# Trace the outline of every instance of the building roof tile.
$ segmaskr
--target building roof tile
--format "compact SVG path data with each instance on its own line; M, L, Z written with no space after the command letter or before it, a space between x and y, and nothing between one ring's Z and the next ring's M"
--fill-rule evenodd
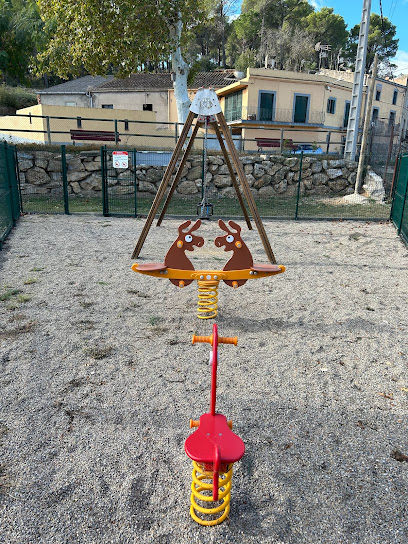
M38 91L39 94L47 94L62 93L66 92L69 93L73 92L76 93L86 92L106 83L113 79L113 76L110 75L106 76L92 76L88 75L83 77L72 80L44 89Z

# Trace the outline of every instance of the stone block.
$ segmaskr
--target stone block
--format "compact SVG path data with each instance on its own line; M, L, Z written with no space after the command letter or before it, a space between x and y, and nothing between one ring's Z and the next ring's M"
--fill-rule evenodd
M255 179L253 175L252 174L248 174L246 177L249 185L251 187L253 186L256 180ZM241 188L241 185L240 186Z
M45 170L47 169L48 165L48 159L42 157L38 157L36 156L35 160L35 164L37 167L42 168Z
M213 181L214 185L218 188L222 188L224 187L231 186L232 184L230 176L218 174L214 176Z
M303 169L302 167L301 179L303 180L310 177L312 175L312 171L311 168Z
M33 167L34 164L32 160L26 159L20 159L19 157L18 162L18 167L20 172L24 172Z
M61 160L59 160L51 159L48 164L48 172L62 172L62 164Z
M95 161L84 161L84 166L86 171L97 171L101 169L101 162L99 159L99 162Z
M34 167L26 171L26 181L29 183L36 185L43 185L49 182L51 178L50 177L45 171L45 170L37 166Z
M269 197L276 195L276 193L273 188L273 187L269 185L270 186L262 187L259 190L259 197L264 197L262 198Z
M102 188L102 184L101 177L97 175L92 175L80 182L80 184L81 188L86 191L100 191Z
M269 174L264 174L261 178L257 179L254 183L253 186L255 189L259 189L264 186L270 185L272 180L272 176L268 175Z
M257 163L255 163L254 166L253 175L255 178L259 178L265 174L265 169Z
M73 182L82 180L89 176L89 172L85 170L81 171L77 171L69 172L67 174L67 178L68 182Z
M284 161L284 165L289 167L291 168L295 167L298 163L299 161L297 157L292 157L288 158L285 158Z
M133 174L129 171L131 170L125 169L127 170L121 170L117 177L118 180L129 179L133 179Z
M270 166L266 168L266 173L269 175L274 176L278 171L282 169L282 165L278 163L277 164L271 163L270 162Z
M132 186L122 186L118 185L118 187L117 185L112 193L112 195L122 195L126 194L131 195L129 194L134 194L134 187Z
M326 172L327 175L330 180L334 180L334 179L342 177L343 173L341 169L328 169Z
M313 185L317 186L322 185L326 185L329 179L329 178L325 173L321 172L319 173L313 174L312 178L313 182Z
M49 192L48 188L35 185L31 185L27 184L25 185L21 189L22 195L40 194L48 194Z
M287 190L288 185L286 179L282 179L279 183L273 186L274 189L276 193L281 194L285 193Z
M192 194L196 194L198 191L196 184L192 181L191 180L187 180L178 184L177 189L176 189L179 194L187 195Z
M302 179L305 189L309 190L313 188L313 179L311 177L307 177L307 178Z
M158 168L152 167L146 170L146 176L145 178L147 182L154 183L162 180L163 176L163 171L161 167Z
M315 174L321 172L323 168L322 163L319 161L315 161L317 162L312 163L311 168L313 174Z
M23 160L28 160L33 161L34 159L34 155L26 152L18 151L17 154L18 161Z
M242 165L250 164L254 164L256 161L256 159L254 157L250 156L242 156L244 157L240 157L240 162L241 160ZM266 155L264 160L266 160Z
M202 166L196 166L186 171L186 174L183 170L182 177L186 176L188 180L193 181L197 179L202 177Z
M139 192L148 192L154 194L156 193L156 187L152 183L145 181L143 181L139 180L137 187Z
M341 168L345 166L345 162L343 159L340 159L336 160L329 160L329 167L332 168Z
M67 160L67 171L69 172L84 171L85 167L81 160L78 160L80 159L76 157L68 161L68 157Z
M328 185L331 191L337 193L341 192L342 191L348 186L348 181L345 179L341 178L337 178L335 179L329 180Z
M227 187L220 190L220 194L225 197L232 198L233 198L237 196L234 187Z
M244 166L244 170L245 174L252 174L254 169L252 164L245 164Z
M70 185L74 194L80 194L81 192L81 188L78 182L72 182Z
M208 160L211 164L220 166L223 165L224 161L222 157L220 156L216 156L210 155L209 157L208 155ZM198 160L197 161L198 163Z

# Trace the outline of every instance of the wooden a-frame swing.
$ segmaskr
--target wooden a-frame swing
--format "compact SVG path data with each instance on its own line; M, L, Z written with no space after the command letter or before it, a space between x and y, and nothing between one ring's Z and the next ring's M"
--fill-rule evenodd
M202 88L198 90L192 103L187 118L151 207L144 226L132 255L133 259L138 257L165 193L196 115L197 117L192 133L178 167L172 184L157 223L160 226L176 188L181 178L182 171L191 150L199 128L205 123L213 127L215 132L234 186L248 229L253 230L239 187L232 165L234 165L246 199L251 214L254 220L268 259L272 264L276 264L276 260L268 239L247 179L225 119L217 96L214 90ZM229 151L232 160L232 164L228 155ZM224 137L228 152L222 138Z

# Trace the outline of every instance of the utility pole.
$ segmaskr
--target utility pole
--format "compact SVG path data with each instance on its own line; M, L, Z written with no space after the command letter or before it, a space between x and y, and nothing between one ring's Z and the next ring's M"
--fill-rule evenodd
M360 25L359 40L357 51L354 79L347 131L344 158L350 160L355 160L358 135L359 124L365 68L370 16L371 4L371 0L363 0L363 5L362 16Z
M378 62L378 55L376 52L372 69L372 76L371 85L368 94L365 112L365 117L363 133L360 152L359 160L354 193L358 195L361 185L364 164L366 147L368 138L368 134L371 123L372 114L371 114L373 99L374 91L376 87L376 81Z

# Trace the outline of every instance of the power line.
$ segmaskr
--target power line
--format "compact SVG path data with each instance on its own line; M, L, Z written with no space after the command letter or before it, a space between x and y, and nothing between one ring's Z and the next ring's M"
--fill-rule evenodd
M389 19L391 20L392 16L393 17L398 1L399 0L395 0L394 6L393 6L392 10L390 9Z

